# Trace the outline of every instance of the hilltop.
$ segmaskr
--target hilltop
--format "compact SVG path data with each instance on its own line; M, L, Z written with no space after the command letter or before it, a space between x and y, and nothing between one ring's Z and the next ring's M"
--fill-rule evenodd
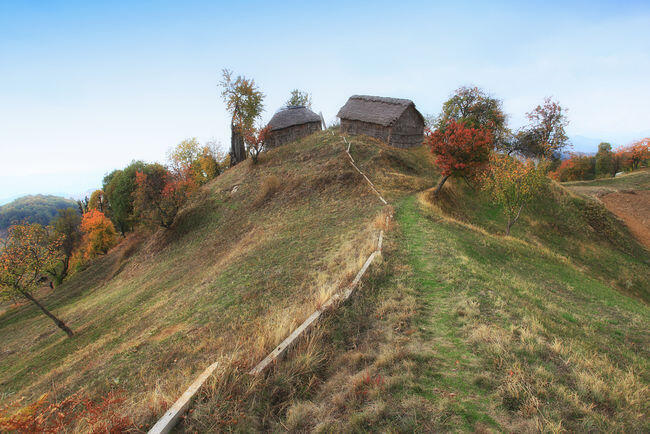
M127 398L120 411L144 428L151 425L207 365L218 359L222 363L179 429L188 431L251 430L393 431L432 430L648 430L648 343L650 255L623 224L599 202L552 183L542 201L525 210L511 237L503 237L504 217L474 186L452 179L440 199L429 194L439 175L427 149L399 150L365 137L352 137L350 153L391 205L387 209L348 162L338 130L319 133L260 155L260 163L242 162L204 186L179 215L171 230L132 234L118 246L50 294L45 289L42 298L77 334L68 340L30 305L6 306L0 317L0 334L5 337L0 358L0 398L5 404L23 395L28 403L55 387L58 397L81 390L95 398L117 389ZM370 269L361 289L348 303L329 313L318 328L263 377L250 377L246 373L332 293L350 281L374 246L378 227L386 229L384 254ZM394 216L388 228L382 223L391 212Z
M70 207L77 208L76 202L70 199L52 195L28 195L16 199L4 205L0 206L0 233L9 228L12 224L26 220L31 223L38 223L42 225L48 225L58 214L58 210Z

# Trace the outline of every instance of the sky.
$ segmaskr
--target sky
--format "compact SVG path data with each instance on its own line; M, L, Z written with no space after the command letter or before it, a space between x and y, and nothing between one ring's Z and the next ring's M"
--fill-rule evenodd
M412 99L423 114L436 114L455 88L465 85L477 85L502 101L512 129L525 124L524 114L550 95L567 108L570 122L567 132L585 152L603 140L619 146L650 134L650 2L446 2L418 1L326 2L112 1L0 0L0 202L19 195L40 193L70 196L100 187L103 175L136 159L164 162L168 149L187 137L197 137L200 141L217 140L225 150L229 142L229 119L217 87L223 67L254 79L266 96L263 120L267 122L295 87L312 93L313 108L330 123L351 94L370 94Z

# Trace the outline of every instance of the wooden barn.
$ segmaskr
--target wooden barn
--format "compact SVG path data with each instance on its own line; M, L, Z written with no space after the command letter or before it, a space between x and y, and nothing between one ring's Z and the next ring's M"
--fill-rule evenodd
M420 146L423 140L424 126L424 119L411 100L363 95L353 95L340 110L337 115L341 121L341 129L344 133L355 134L362 134L377 138L394 147L405 148Z
M304 106L288 106L275 113L268 124L271 128L270 134L266 144L269 148L279 146L297 140L322 129L321 120L320 116Z

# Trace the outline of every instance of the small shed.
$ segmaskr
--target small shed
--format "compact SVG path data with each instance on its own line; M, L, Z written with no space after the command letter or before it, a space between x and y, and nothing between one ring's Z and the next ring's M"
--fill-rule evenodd
M420 146L423 140L424 126L424 119L411 100L365 95L353 95L339 111L337 115L340 119L342 132L352 134L362 134L377 138L394 147L405 148Z
M320 116L304 106L287 106L277 111L271 119L268 125L271 129L267 143L267 147L276 147L302 138L322 129L321 120Z

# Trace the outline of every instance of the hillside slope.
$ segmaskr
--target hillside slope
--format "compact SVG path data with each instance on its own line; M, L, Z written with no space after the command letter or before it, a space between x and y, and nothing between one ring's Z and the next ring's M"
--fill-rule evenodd
M650 169L646 168L614 178L610 178L587 181L568 182L563 184L568 189L577 193L595 198L603 203L606 208L623 220L637 239L650 250Z
M204 187L170 231L158 231L148 237L135 235L44 299L78 334L69 341L28 305L0 312L0 335L4 339L0 364L0 385L3 403L24 395L31 400L54 386L59 396L83 389L91 398L119 389L128 399L121 410L144 428L155 421L204 367L216 360L223 361L179 431L257 430L479 430L592 429L645 430L648 396L648 298L650 258L622 224L600 205L552 185L542 202L526 211L510 237L503 237L504 218L481 194L462 182L451 182L442 200L433 200L426 191L435 184L437 175L427 150L393 150L369 138L353 138L351 154L394 208L394 219L387 233L383 259L372 266L361 290L345 305L327 315L326 320L266 375L252 378L245 373L335 290L350 281L373 246L378 216L387 211L348 163L340 136L324 132L263 154L259 165L240 164Z
M383 264L373 267L362 289L346 307L332 313L326 323L262 380L252 379L236 368L222 372L205 391L181 430L218 431L226 429L334 432L385 431L552 431L643 431L648 429L648 327L650 315L647 304L650 281L650 257L620 222L597 203L575 196L553 183L542 201L525 212L512 237L502 236L505 220L497 209L464 182L452 182L443 198L433 203L428 193L404 193L424 188L425 178L435 182L435 171L421 151L391 150L368 139L353 138L351 152L395 209L395 222L387 234ZM417 166L427 161L428 170Z
M204 187L179 216L172 230L159 230L150 236L132 235L110 253L70 279L54 293L46 296L43 301L77 333L73 339L67 339L29 304L0 313L0 335L3 339L0 362L0 385L3 404L23 395L28 402L55 387L59 396L82 389L93 398L111 389L121 390L128 398L123 410L139 424L151 424L184 389L190 379L211 362L223 356L249 364L256 363L312 311L316 305L352 277L373 246L369 236L375 234L374 222L382 207L347 161L340 138L324 133L262 155L258 166L245 161Z

